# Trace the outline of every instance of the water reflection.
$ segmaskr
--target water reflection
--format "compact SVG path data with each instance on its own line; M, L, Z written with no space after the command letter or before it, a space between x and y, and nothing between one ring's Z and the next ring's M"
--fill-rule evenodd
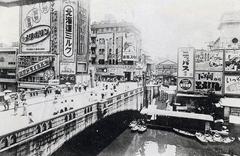
M131 133L129 129L125 131L115 140L98 155L103 156L112 156L112 155L116 156L120 155L127 156L216 156L224 154L235 155L240 155L239 142L235 142L230 145L203 145L194 139L181 136L178 135L173 132L170 132L158 130L149 130L145 133L141 134L135 133Z

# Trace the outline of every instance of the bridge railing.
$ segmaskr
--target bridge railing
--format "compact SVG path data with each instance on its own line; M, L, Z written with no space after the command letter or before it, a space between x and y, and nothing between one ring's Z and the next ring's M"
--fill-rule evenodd
M143 88L138 88L133 90L122 93L98 102L93 103L85 107L74 109L68 111L46 120L36 123L30 125L21 129L8 133L4 135L0 136L0 153L14 147L22 144L26 142L51 131L56 130L62 126L66 126L71 127L71 123L78 122L83 122L84 127L81 129L83 129L94 123L104 117L110 115L119 111L130 109L139 109L138 104L134 103L134 96L141 101L137 100L142 106ZM89 117L92 118L90 122L86 119ZM96 118L92 119L93 116L96 116ZM71 129L66 128L70 131Z

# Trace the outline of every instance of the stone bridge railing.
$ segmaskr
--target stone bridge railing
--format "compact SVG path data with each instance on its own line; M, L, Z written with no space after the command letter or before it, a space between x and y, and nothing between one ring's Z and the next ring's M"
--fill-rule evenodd
M96 102L92 104L82 108L76 109L71 110L55 117L38 123L32 124L27 127L18 130L4 135L5 136L0 136L0 154L7 155L47 155L52 153L59 148L62 144L87 127L107 116L123 110L140 110L143 105L143 88L138 88L133 90L125 92L109 98L103 101Z

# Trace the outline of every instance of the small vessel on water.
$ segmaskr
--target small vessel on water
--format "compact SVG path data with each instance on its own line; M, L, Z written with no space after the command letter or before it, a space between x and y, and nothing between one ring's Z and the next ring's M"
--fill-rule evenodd
M207 143L208 142L205 136L206 135L204 135L201 133L200 132L196 132L195 135L198 140L202 143Z
M213 136L211 134L207 133L205 134L204 134L207 141L211 143L217 142L213 139Z
M224 139L223 137L223 141L222 139L223 143L224 143L228 144L233 142L234 140L235 142L235 138L233 137L225 137Z
M138 132L142 133L146 131L147 130L147 126L143 125L139 125L138 128Z
M135 120L134 119L131 123L130 121L129 128L132 128L136 126L137 125L137 121Z
M213 140L216 142L221 143L223 142L223 139L221 135L217 133L216 132L213 136Z
M140 125L137 125L133 127L132 126L131 131L134 132L138 131L140 127L138 126Z
M175 128L173 128L173 132L174 131L177 133L188 136L192 137L196 136L195 135L189 132Z

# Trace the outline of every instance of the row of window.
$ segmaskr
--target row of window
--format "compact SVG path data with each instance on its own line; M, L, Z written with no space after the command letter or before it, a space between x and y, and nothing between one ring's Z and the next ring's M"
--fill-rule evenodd
M116 31L125 31L125 28L123 27L108 27L106 28L101 28L93 30L92 31L93 34L105 32L111 31L109 32Z

